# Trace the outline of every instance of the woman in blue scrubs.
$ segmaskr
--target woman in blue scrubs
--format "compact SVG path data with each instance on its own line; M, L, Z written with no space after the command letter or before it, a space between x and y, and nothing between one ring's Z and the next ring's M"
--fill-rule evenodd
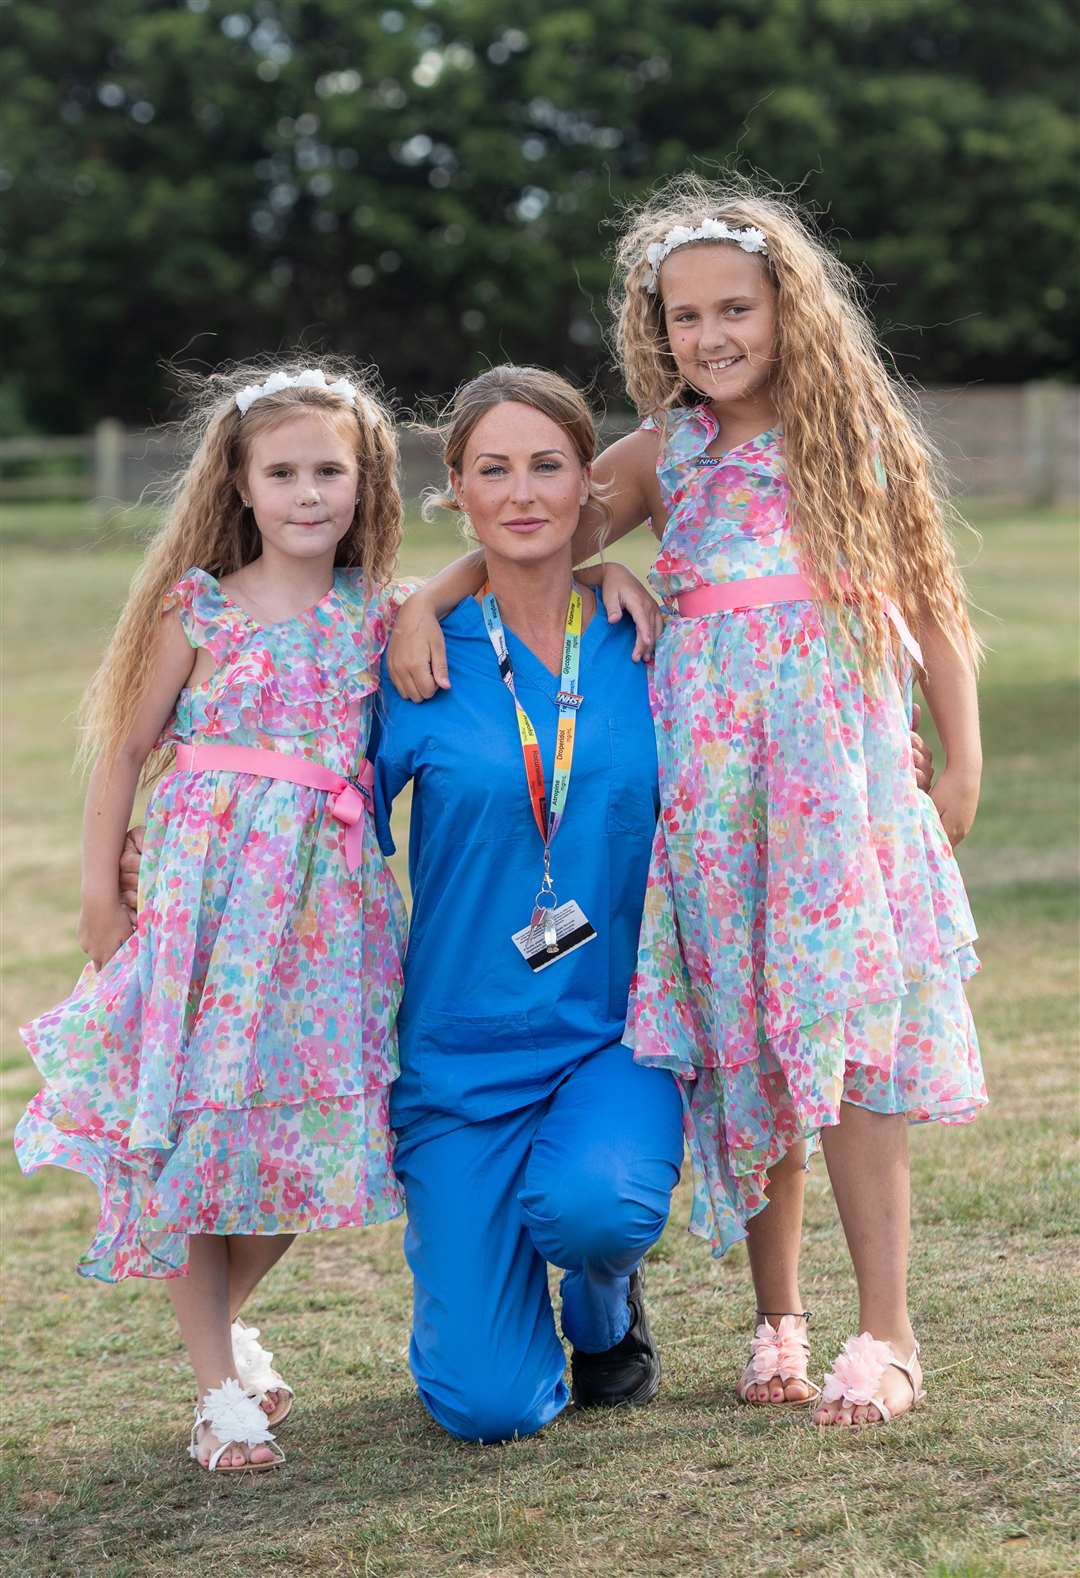
M663 1231L682 1156L681 1104L671 1075L637 1065L621 1043L658 803L655 749L644 668L631 660L636 636L630 621L609 624L590 589L579 584L581 637L567 626L575 606L570 544L588 489L595 430L581 395L557 376L531 369L494 368L463 388L451 409L446 451L456 506L464 510L485 553L490 595L463 601L442 622L453 683L420 708L402 698L384 671L384 705L376 761L376 803L381 842L390 853L389 806L409 781L413 784L409 853L413 905L399 1033L401 1072L392 1099L396 1167L407 1196L406 1254L415 1282L410 1363L424 1404L445 1429L464 1439L495 1441L534 1433L559 1414L569 1400L547 1282L547 1262L562 1267L562 1331L573 1347L574 1397L581 1405L648 1401L660 1380L641 1301L640 1260ZM552 894L545 891L545 837L557 821L548 849ZM526 782L539 761L544 786Z

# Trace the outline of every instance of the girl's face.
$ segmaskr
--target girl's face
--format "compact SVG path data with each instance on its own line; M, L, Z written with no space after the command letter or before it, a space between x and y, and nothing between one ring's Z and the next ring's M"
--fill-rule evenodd
M480 417L466 444L459 472L451 471L451 482L460 507L465 511L486 554L524 564L536 564L566 555L588 493L590 468L582 465L566 431L541 411L519 402L503 402Z
M673 356L682 379L717 405L742 402L762 393L772 373L775 351L775 290L760 259L735 245L708 243L679 247L664 260L659 274L664 320Z
M353 523L357 499L358 461L341 425L313 412L290 417L253 437L240 487L241 497L251 506L264 548L268 545L286 557L307 559L332 554Z

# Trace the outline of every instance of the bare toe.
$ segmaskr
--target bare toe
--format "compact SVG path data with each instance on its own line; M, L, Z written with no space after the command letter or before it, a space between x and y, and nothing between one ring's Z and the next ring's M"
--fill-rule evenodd
M792 1379L785 1383L784 1392L784 1397L786 1401L795 1403L808 1401L811 1394L811 1389L806 1381L799 1379Z

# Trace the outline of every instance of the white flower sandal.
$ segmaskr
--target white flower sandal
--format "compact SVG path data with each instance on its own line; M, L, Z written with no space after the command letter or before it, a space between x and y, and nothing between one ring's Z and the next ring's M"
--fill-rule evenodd
M271 1391L279 1394L279 1402L271 1414L264 1415L269 1426L278 1426L284 1423L292 1408L295 1392L272 1366L273 1353L265 1349L258 1341L259 1329L237 1320L231 1325L231 1340L238 1378L244 1390L253 1396L258 1404L263 1404Z
M921 1365L917 1381L914 1371L920 1351L917 1341L906 1361L900 1359L890 1343L875 1339L868 1331L848 1339L836 1360L832 1371L826 1373L821 1399L823 1405L839 1403L843 1406L873 1406L880 1413L880 1421L861 1421L862 1424L888 1423L910 1412L924 1401L926 1394L921 1384ZM904 1375L911 1387L912 1401L904 1408L892 1412L883 1398L881 1385L885 1371L892 1367ZM829 1421L820 1421L818 1428L833 1428Z
M210 1389L200 1403L196 1404L189 1446L189 1456L210 1472L258 1472L275 1469L286 1461L267 1425L266 1415L236 1379L229 1377L219 1387ZM234 1445L252 1447L269 1444L276 1456L264 1462L247 1461L240 1465L225 1465L220 1460L227 1450ZM206 1424L221 1443L204 1465L199 1455L199 1432Z
M736 1395L740 1401L762 1408L805 1408L817 1400L822 1390L807 1378L810 1347L805 1325L800 1328L796 1322L809 1320L809 1311L770 1316L760 1311L761 1320L751 1340L751 1356L736 1387ZM794 1379L802 1382L810 1389L807 1398L752 1403L748 1394L751 1386L766 1385L778 1376L784 1384ZM774 1327L770 1322L774 1319L778 1322Z

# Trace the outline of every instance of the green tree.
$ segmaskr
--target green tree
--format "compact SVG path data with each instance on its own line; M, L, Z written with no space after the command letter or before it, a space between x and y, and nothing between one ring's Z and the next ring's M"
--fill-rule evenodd
M486 360L540 360L617 391L604 349L608 220L619 203L692 162L707 169L732 160L801 190L846 258L864 270L880 332L904 371L922 380L1014 380L1080 371L1080 324L1070 273L1080 245L1080 133L1072 95L1080 29L1071 0L770 0L591 0L537 7L533 0L51 0L0 0L0 322L8 380L37 424L70 431L106 411L139 422L165 410L164 357L213 361L306 338L370 356L404 398L446 389Z

